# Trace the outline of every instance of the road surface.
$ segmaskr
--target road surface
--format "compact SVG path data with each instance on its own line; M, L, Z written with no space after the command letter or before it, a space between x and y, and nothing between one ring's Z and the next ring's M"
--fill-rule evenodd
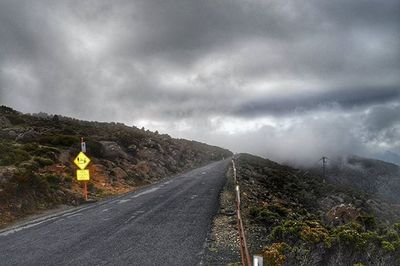
M0 265L199 265L206 238L211 228L212 219L218 208L218 195L225 181L225 173L230 160L213 163L140 190L104 201L42 219L34 221L13 229L0 232Z

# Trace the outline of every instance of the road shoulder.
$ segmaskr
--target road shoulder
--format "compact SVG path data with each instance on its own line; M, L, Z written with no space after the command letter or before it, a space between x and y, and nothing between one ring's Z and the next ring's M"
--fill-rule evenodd
M202 260L201 265L239 265L240 259L239 244L235 206L234 184L232 174L232 168L230 167L226 174L227 180L220 195L220 205L218 213L214 218L210 234L206 243L205 250Z

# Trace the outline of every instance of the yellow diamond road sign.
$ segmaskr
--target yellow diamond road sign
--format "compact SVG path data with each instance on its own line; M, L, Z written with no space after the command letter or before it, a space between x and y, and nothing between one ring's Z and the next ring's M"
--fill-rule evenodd
M89 171L88 169L83 169L85 170L77 170L77 180L80 181L86 181L90 180L90 176Z
M85 169L88 164L89 164L90 160L83 152L80 152L76 158L75 158L74 162L81 170Z

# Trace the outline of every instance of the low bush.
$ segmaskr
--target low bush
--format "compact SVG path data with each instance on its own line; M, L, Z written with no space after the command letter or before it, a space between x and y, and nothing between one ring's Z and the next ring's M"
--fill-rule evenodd
M251 207L249 211L250 216L256 221L261 223L268 224L272 224L278 222L280 219L281 218L279 214L273 212L264 207Z
M40 167L48 166L54 164L54 161L50 159L41 157L34 157L33 160L38 163Z
M279 242L281 243L274 243L271 245L266 247L263 252L262 254L265 261L265 265L278 266L282 266L284 263L286 259L285 252L289 251L290 250L290 246L283 242Z
M7 142L0 142L0 166L4 166L13 165L13 164L17 165L22 162L30 160L31 158L30 154L26 151L21 149L17 146L11 143Z
M40 137L39 142L41 144L46 145L61 146L70 147L74 145L79 145L80 141L80 139L78 136L68 135L46 135L48 136L44 136Z
M317 221L303 221L287 220L282 224L273 228L269 237L272 240L282 240L289 241L294 243L301 239L309 243L313 244L317 244L323 242L326 246L330 247L332 243L332 238L328 229L323 226Z

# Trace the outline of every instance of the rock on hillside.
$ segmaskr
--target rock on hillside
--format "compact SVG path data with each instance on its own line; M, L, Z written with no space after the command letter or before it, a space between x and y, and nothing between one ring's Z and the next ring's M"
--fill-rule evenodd
M400 265L400 210L397 206L371 199L368 194L326 182L319 176L312 175L305 171L284 166L262 158L246 154L241 154L236 158L237 174L242 193L242 212L247 230L247 236L252 254L263 253L265 265L388 265Z
M193 141L172 138L168 135L128 126L118 123L106 123L82 121L62 116L54 116L41 113L37 115L22 114L8 107L0 106L0 227L18 218L42 209L50 208L58 204L78 204L81 200L81 190L80 185L75 179L76 166L72 163L74 158L78 153L80 148L80 137L84 137L87 145L87 155L93 160L88 167L91 173L92 178L89 184L90 198L99 198L128 191L140 186L154 182L162 178L212 161L219 160L231 156L231 152L225 149Z

